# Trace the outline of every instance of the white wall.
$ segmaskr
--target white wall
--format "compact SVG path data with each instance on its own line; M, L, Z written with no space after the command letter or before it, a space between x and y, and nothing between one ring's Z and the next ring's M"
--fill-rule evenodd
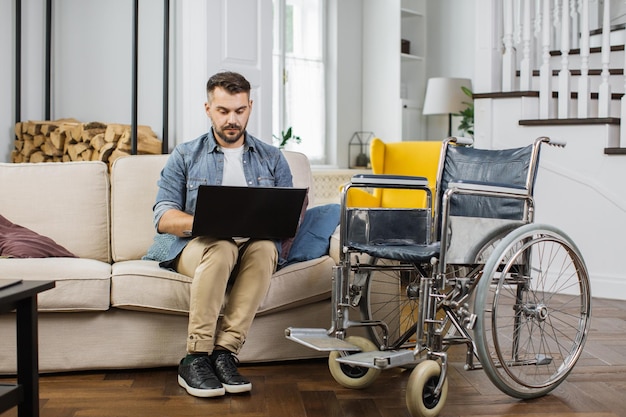
M481 133L475 137L475 146L479 148L509 148L529 145L536 137L547 136L554 140L568 144L563 148L542 146L540 162L535 191L536 212L535 222L548 224L559 228L567 234L580 250L589 271L593 296L617 299L626 299L626 286L621 259L624 250L623 237L626 232L626 198L623 192L624 161L621 156L604 155L605 140L613 127L609 125L583 125L519 126L518 122L525 113L524 107L530 105L538 106L538 100L525 103L518 98L503 99L479 99L476 104L478 127Z
M77 0L53 1L53 58L52 119L73 117L83 122L98 121L130 124L132 104L132 69L133 3L126 0L111 0L104 2ZM151 126L161 137L162 128L161 111L162 93L162 30L163 14L161 2L140 2L139 14L138 103L138 124Z
M101 2L94 0L55 0L55 49L52 118L74 117L84 121L99 120L105 122L131 123L131 80L132 4L124 0ZM186 0L173 6L170 126L170 147L177 142L190 140L207 130L208 122L202 110L206 77L227 65L242 69L241 61L225 55L224 44L213 40L214 32L222 28L219 23L224 17L223 0ZM349 140L354 132L362 130L361 108L363 33L361 0L329 0L329 37L336 33L338 42L328 53L330 95L328 142L332 145L328 160L331 165L347 166ZM427 2L428 25L427 76L449 76L474 78L474 18L477 0L432 0ZM162 135L161 92L162 2L140 2L139 123L150 125L158 135ZM44 115L43 37L45 0L23 1L23 48L22 119L42 119ZM260 137L271 137L271 88L261 87L271 84L271 69L258 72L258 68L270 68L261 55L258 62L249 61L243 71L257 89L253 90L255 120L251 120L250 131ZM14 65L4 65L0 70L0 159L7 162L13 145ZM244 48L252 43L271 52L271 2L264 0L229 0L240 10L256 10L258 18L246 21L253 24L259 35L247 31L239 41ZM14 57L13 2L0 2L0 52L6 57ZM440 139L447 131L446 116L428 116L428 139ZM82 19L86 12L91 19Z
M427 44L426 59L427 77L449 77L474 79L475 67L475 20L476 0L431 0L426 2L427 26ZM438 140L447 135L448 127L448 115L433 115L426 117L427 135L425 139ZM458 118L453 118L453 135L459 123Z
M253 87L252 98L256 101L248 129L256 136L271 142L271 70L272 4L266 0L187 0L173 3L171 21L170 126L169 137L170 149L178 142L190 140L207 131L210 124L204 112L205 88L208 77L215 72L226 69L239 71L249 79ZM64 0L53 2L52 119L72 117L84 122L95 121L130 124L132 116L132 45L133 3L126 0ZM163 132L162 110L163 1L139 3L138 124L150 126L160 138ZM45 0L22 1L22 99L21 120L44 120ZM8 64L0 68L0 161L9 161L13 144L15 85L14 62L15 48L14 1L0 2L0 51Z
M337 43L330 46L327 57L328 89L329 106L327 116L328 132L327 149L331 149L327 159L329 165L348 167L348 144L354 132L362 130L362 115L361 111L362 91L362 33L363 29L362 20L362 0L329 0L328 8L329 14L328 26L329 30L327 36L337 38Z

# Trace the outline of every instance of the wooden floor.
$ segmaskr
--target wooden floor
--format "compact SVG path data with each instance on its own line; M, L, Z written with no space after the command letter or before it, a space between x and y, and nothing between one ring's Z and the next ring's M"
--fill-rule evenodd
M40 379L41 417L176 417L199 416L280 417L337 417L341 416L370 417L409 417L404 398L407 379L410 371L398 369L384 371L372 387L364 390L351 390L342 388L331 378L325 360L315 360L263 365L241 365L241 372L250 378L253 384L253 392L240 395L229 395L215 399L200 399L188 395L177 385L175 368L145 370L44 375ZM522 401L507 396L494 387L482 370L463 371L462 352L455 352L449 374L449 395L441 416L504 416L599 417L626 416L626 302L595 299L593 306L592 329L588 338L584 354L567 380L548 396L529 401ZM18 413L13 409L0 415L0 417L15 417ZM0 383L13 381L9 378L0 378Z

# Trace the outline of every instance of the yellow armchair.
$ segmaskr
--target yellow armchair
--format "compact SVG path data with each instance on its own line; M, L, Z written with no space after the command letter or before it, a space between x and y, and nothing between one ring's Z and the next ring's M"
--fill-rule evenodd
M370 159L373 174L405 175L427 177L434 199L437 173L442 143L441 141L410 141L386 143L375 137L370 144ZM353 188L349 190L347 197L347 207L386 207L409 208L427 208L427 199L424 191L412 190L386 189L374 189L371 194L362 189Z

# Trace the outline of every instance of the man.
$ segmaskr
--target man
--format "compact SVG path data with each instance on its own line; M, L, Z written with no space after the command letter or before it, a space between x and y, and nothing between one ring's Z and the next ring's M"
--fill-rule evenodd
M220 72L208 79L205 110L213 125L208 133L192 141L177 145L161 173L154 213L154 222L158 232L177 236L170 248L169 260L160 264L194 278L191 284L187 346L187 355L181 360L178 370L178 382L190 394L202 398L251 391L251 382L239 374L235 355L240 351L257 310L269 287L270 279L276 267L279 254L277 243L269 240L239 239L217 239L209 237L190 237L199 184L241 186L269 186L292 187L292 177L287 161L277 148L263 142L247 133L246 128L253 104L250 98L250 84L242 75L231 72ZM228 300L224 306L227 284L230 290ZM218 318L223 305L223 317L218 323Z

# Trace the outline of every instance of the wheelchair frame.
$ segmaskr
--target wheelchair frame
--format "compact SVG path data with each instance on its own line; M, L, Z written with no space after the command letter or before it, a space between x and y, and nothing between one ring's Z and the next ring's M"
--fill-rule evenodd
M547 394L565 379L582 353L590 322L590 289L588 273L580 252L568 236L555 227L535 224L533 191L541 144L566 146L541 136L531 146L524 184L515 185L450 179L445 190L443 185L449 146L471 146L466 138L448 138L443 143L434 202L426 178L382 175L358 175L343 187L341 196L340 263L334 268L331 300L332 316L330 329L285 329L287 338L321 351L329 351L329 370L338 383L350 388L363 388L372 384L382 369L401 366L415 366L407 384L406 404L412 416L437 416L444 405L447 394L447 348L457 344L466 344L466 369L483 368L492 382L505 393L518 398L533 398ZM424 191L428 197L428 207L415 216L412 210L398 212L392 208L366 212L346 207L347 192L352 188L392 188ZM475 217L456 213L452 203L458 195L521 202L521 218ZM398 239L385 239L387 229L398 229L391 221L376 229L366 219L375 215L381 218L411 215L411 221L400 224L410 229L415 222L426 235L412 238L413 229ZM348 336L348 329L364 327L369 337ZM357 306L361 314L359 321L349 317ZM376 289L392 287L388 294ZM372 309L374 303L380 304L381 310Z

